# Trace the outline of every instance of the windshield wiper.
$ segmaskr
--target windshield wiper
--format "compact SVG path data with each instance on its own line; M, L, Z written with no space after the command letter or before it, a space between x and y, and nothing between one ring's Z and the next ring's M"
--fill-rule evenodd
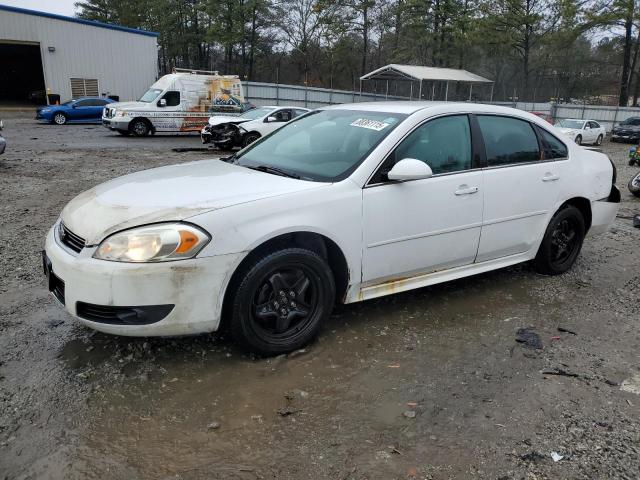
M277 167L275 167L264 165L258 165L256 166L247 166L247 168L271 174L297 179L301 179L301 176L281 169Z
M231 155L226 157L220 157L219 159L225 162L234 164L237 160L237 157L235 153Z

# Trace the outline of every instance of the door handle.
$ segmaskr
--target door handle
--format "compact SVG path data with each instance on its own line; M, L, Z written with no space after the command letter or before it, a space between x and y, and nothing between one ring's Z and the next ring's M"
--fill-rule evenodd
M469 187L466 185L460 185L456 191L454 192L457 196L474 194L478 192L478 187Z
M543 178L542 179L543 182L548 182L555 181L559 180L560 177L557 175L550 172L547 172Z

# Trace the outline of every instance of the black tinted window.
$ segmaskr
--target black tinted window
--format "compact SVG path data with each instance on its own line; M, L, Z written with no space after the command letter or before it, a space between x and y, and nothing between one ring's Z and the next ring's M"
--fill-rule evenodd
M89 100L81 100L76 102L75 101L75 106L78 107L85 107L90 106Z
M484 140L487 158L487 165L490 167L537 161L541 159L537 137L532 127L528 122L510 117L492 116L481 116L477 117Z
M178 106L180 103L180 92L178 91L167 91L162 98L166 101L166 106Z
M544 151L544 159L547 160L565 158L568 156L568 151L566 146L559 140L554 136L545 130L540 127L538 130L542 138L543 145Z
M471 139L469 122L467 115L457 115L434 119L415 129L397 148L395 152L395 162L408 158L418 159L428 164L431 168L434 174L447 173L471 169Z

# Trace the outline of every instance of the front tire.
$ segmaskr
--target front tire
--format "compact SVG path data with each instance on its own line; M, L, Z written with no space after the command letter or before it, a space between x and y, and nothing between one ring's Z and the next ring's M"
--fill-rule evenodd
M640 172L637 174L629 181L628 186L629 191L636 197L640 197Z
M275 355L290 352L302 347L315 338L322 324L331 313L335 296L335 284L332 272L324 259L312 251L300 248L287 248L262 255L240 272L236 291L232 292L233 298L232 314L229 329L234 339L247 349L262 355Z
M148 135L150 130L149 124L146 120L142 119L135 119L130 123L129 128L129 132L138 137L143 137Z
M583 136L579 135L575 138L575 143L579 145L583 144L582 143L582 137Z
M549 275L557 275L568 271L574 263L581 249L585 233L585 224L583 216L579 209L570 204L559 210L552 218L547 228L543 239L533 263L535 268L538 273Z
M68 119L67 115L61 112L56 112L53 117L53 123L57 125L63 125L67 123Z
M242 148L246 147L260 138L260 134L253 132L249 133L247 133L244 137L242 141Z

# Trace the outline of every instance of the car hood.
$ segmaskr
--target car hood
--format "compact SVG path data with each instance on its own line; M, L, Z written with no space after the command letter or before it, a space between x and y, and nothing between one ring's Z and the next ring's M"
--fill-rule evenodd
M208 123L211 126L215 126L227 123L240 124L249 121L249 119L244 118L237 116L227 115L229 116L217 115L209 118Z
M570 134L577 133L578 131L578 129L564 128L559 128L560 131L565 134Z
M146 109L150 109L153 102L149 103L136 101L131 101L127 102L118 102L110 103L105 106L108 108L114 108L119 110Z
M234 165L215 159L169 166L143 171L120 177L95 187L79 195L69 202L62 212L61 217L66 226L73 232L86 240L87 245L97 244L110 234L128 228L156 222L185 220L189 217L209 211L280 195L322 187L328 184L299 180L265 173Z
M640 130L640 126L636 125L619 125L615 127L614 130L623 130L638 131Z

